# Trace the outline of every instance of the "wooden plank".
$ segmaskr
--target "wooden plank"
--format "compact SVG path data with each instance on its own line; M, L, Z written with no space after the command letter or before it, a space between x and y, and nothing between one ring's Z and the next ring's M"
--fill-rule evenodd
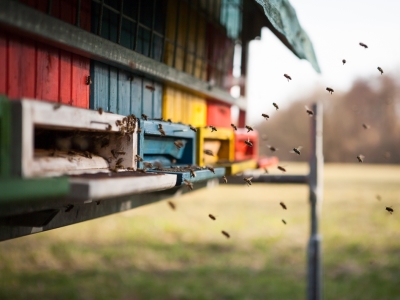
M108 99L109 95L109 67L102 63L96 61L92 61L92 70L91 74L93 82L91 86L91 109L95 109L102 108L106 111L110 111Z
M118 108L117 113L119 114L126 115L130 115L131 113L131 82L129 78L128 72L119 69L118 74L118 100L117 98L118 104Z
M142 113L142 109L143 105L142 106L143 88L143 81L142 77L136 76L135 76L133 81L131 83L131 113L135 114L138 117L140 117Z
M8 74L8 85L7 90L9 98L16 98L25 96L28 97L35 97L35 46L33 42L29 40L22 42L21 38L15 36L13 37L9 37L8 42L9 47L8 52L9 61Z
M59 50L53 47L41 44L38 44L37 50L36 63L37 68L36 71L36 96L35 98L43 100L54 101L58 101L59 97Z
M81 8L80 23L80 27L85 30L90 32L91 28L91 0L81 0Z
M72 97L71 82L72 69L71 60L71 53L66 51L60 50L60 81L59 102L62 103L72 105L72 100L71 102Z
M153 94L154 92L149 88L147 87L153 87L153 82L148 79L144 78L143 81L143 85L142 104L142 113L146 114L149 118L153 118Z
M0 32L0 65L2 66L0 69L0 94L7 94L7 81L8 67L8 63L9 61L7 47L8 49L8 42L6 36L4 32Z
M109 79L108 83L109 87L109 108L110 112L116 113L118 109L118 69L110 66L109 69Z
M153 93L153 118L161 118L162 116L162 84L156 83L154 83L155 90Z
M224 167L226 170L226 175L233 175L249 170L256 169L257 167L257 161L255 160L246 160L246 161L230 163L226 164L218 164L219 167Z
M87 83L87 78L89 75L90 63L89 59L76 54L72 54L72 59L71 82L71 105L84 108L89 108L89 86Z

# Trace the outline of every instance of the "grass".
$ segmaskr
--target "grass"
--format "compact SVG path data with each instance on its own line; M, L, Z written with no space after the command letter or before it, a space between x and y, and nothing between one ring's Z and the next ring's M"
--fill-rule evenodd
M239 186L222 185L213 189L205 189L187 194L174 200L178 210L172 211L164 201L127 212L72 226L0 243L0 299L304 299L306 292L306 248L309 232L308 187L299 185L269 185L257 184L247 187L243 184ZM324 200L321 218L321 231L323 236L324 299L400 299L400 222L398 209L400 205L400 166L327 164L325 169ZM306 165L289 163L287 169L306 172ZM385 206L394 206L394 215L385 212ZM220 233L224 229L232 236L228 240ZM278 205L283 200L288 208L287 212ZM208 218L209 212L218 217L215 222ZM376 199L377 193L382 197L381 202ZM282 219L287 220L287 226L282 223Z

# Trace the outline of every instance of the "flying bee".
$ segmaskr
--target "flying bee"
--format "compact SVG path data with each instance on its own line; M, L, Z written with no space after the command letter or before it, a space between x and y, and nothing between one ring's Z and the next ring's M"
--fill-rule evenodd
M386 209L391 215L394 211L392 207L386 207Z
M255 131L254 130L251 126L247 125L244 127L248 130L247 133L251 131Z
M214 156L214 153L210 150L206 149L202 151L204 152L203 153L210 156Z
M166 134L164 130L163 129L162 124L158 124L158 130L162 136L165 136Z
M286 172L286 169L285 168L281 166L277 166L278 169L283 172Z
M116 120L116 123L115 121L116 126L122 126L123 124L121 120Z
M116 161L116 165L120 165L124 160L124 158L120 158Z
M174 145L178 148L176 149L181 149L184 145L182 141L178 140L179 141L174 141Z
M92 83L92 79L90 75L88 77L87 75L86 81L86 85L91 85Z
M314 114L314 112L306 106L305 107L306 111L309 116L312 117Z
M369 47L365 44L361 42L358 44L366 49Z
M216 217L211 214L208 215L210 219L215 220L216 220Z
M222 178L224 182L224 183L228 183L228 181L226 177L227 176L223 176Z
M282 221L285 225L287 224L285 220L283 218Z
M141 156L137 155L135 155L135 161L143 162L143 158Z
M146 85L145 88L153 92L154 90L155 92L155 87L151 85Z
M287 78L288 82L290 82L288 81L293 79L288 75L288 74L284 74L284 77Z
M342 61L343 65L347 62L346 61L344 58Z
M196 174L194 170L192 169L188 170L190 171L190 176L191 178L194 177L192 178L196 177Z
M90 152L87 151L83 151L85 152L83 153L86 158L88 158L92 159L92 156Z
M148 120L148 116L145 114L141 114L142 119L143 119L147 121Z
M381 75L384 73L382 69L383 68L377 67L378 71L380 71Z
M195 131L193 132L197 132L197 129L191 125L189 125L190 130Z
M97 110L100 115L104 114L103 113L103 110L100 106L98 109L99 110Z
M361 154L357 156L358 161L361 163L364 161L365 156Z
M168 204L172 210L175 210L176 209L176 205L171 201L167 201Z
M334 91L332 88L328 87L326 89L331 95Z
M217 131L217 128L214 126L210 125L209 127L211 128L211 132Z
M273 106L277 109L275 110L279 110L279 106L275 103L273 103Z
M366 124L362 124L363 128L365 129L369 129L370 127L370 126Z
M207 166L207 169L211 171L211 172L215 174L215 171L213 167L211 166Z
M300 147L294 148L292 149L291 153L295 153L299 155L301 154L300 150L302 149L302 146L298 146Z
M188 190L193 190L193 183L185 179L184 178L184 183L188 188Z
M287 209L286 205L282 202L280 202L280 206L281 205L283 209L287 210Z
M233 124L231 124L232 128L236 131L237 131L237 126Z
M221 231L221 232L226 238L230 238L230 235L225 231Z
M153 164L149 162L143 162L143 166L146 168L150 168L149 169L153 168Z
M246 177L242 179L247 183L248 186L252 185L251 179L252 181L253 177L248 177L246 178Z
M253 143L249 140L249 137L247 141L244 141L244 143L250 147L253 147Z
M273 147L275 146L267 145L268 148L273 152L280 150L278 149L280 148Z
M267 114L262 114L262 118L263 116L267 121L269 119L269 115Z

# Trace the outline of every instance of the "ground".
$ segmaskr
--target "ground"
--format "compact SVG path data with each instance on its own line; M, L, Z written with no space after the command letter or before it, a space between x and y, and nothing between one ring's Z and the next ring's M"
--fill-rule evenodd
M244 184L235 186L227 185L193 192L172 200L178 206L174 212L164 201L119 214L51 231L0 243L0 299L235 299L306 299L306 247L309 234L309 218L308 187L300 185L277 185L255 184L249 187ZM326 164L325 169L325 187L320 226L323 239L324 299L400 299L400 166L356 164ZM306 165L286 163L288 171L306 172ZM394 211L392 215L385 211L385 206L393 206ZM288 209L283 211L279 201L284 201ZM232 236L228 239L221 234L222 229ZM208 217L210 213L217 217L215 222Z

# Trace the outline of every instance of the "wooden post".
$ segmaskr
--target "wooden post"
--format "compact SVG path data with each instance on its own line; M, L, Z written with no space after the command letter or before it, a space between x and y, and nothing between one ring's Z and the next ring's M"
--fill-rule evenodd
M322 103L313 104L314 117L312 118L311 127L312 150L310 159L309 192L311 211L311 232L308 247L307 260L308 258L307 300L322 300L322 270L321 247L321 242L322 238L318 231L319 216L321 209L323 198L323 170L324 166L323 149L323 110Z

